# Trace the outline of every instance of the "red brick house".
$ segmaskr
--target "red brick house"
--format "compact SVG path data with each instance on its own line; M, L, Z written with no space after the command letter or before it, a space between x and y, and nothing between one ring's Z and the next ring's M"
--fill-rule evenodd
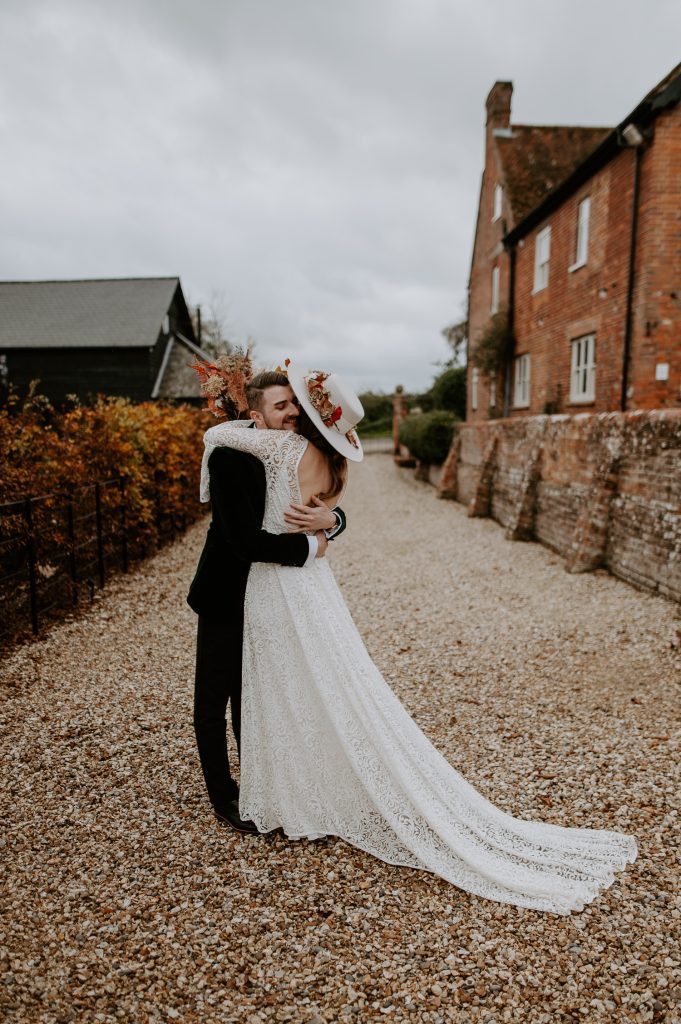
M511 125L512 83L496 82L487 99L486 149L469 286L468 420L476 422L491 417L681 407L681 68L680 64L615 128L554 127ZM476 346L481 346L495 312L501 346L497 373L486 373L474 366Z

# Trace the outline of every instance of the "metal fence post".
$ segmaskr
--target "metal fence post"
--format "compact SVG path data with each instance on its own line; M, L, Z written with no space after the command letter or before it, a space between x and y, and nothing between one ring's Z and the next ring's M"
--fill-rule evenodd
M67 506L67 521L69 544L69 558L70 572L72 584L72 602L74 606L77 604L77 575L74 520L73 501L70 496Z
M160 477L160 471L156 470L154 474L155 496L156 527L157 529L157 549L160 549L162 545L162 535L161 531L162 525L162 515L159 483Z
M173 544L176 538L177 524L177 503L174 501L171 508L170 521L170 540Z
M122 564L123 573L127 573L129 565L128 560L127 520L127 516L125 486L125 478L119 478L120 511L121 548Z
M100 589L104 587L105 579L105 572L102 523L101 494L100 483L95 483L96 528L98 569Z
M38 636L41 621L55 609L67 608L67 578L70 585L72 606L76 607L86 592L93 601L97 587L105 588L107 575L107 545L111 546L108 568L128 573L131 559L138 557L139 534L146 539L142 558L154 553L148 516L150 500L154 501L158 549L167 540L176 538L194 519L194 508L189 497L189 480L184 472L170 482L163 470L157 470L152 481L144 481L144 515L139 522L128 509L128 488L125 476L70 488L64 492L22 498L10 503L0 504L0 516L16 517L6 540L4 527L0 544L0 600L8 599L9 618L16 619L24 630L29 618L33 634ZM119 504L104 494L104 488L118 487ZM92 535L92 519L95 518L96 536ZM93 490L95 513L89 500Z
M180 529L183 534L186 530L187 526L187 516L186 512L187 504L188 480L186 474L180 474L181 494L181 506Z
M34 634L38 633L39 626L38 619L36 563L31 501L30 497L24 501L24 516L26 523L28 567L29 577L29 589L32 630Z

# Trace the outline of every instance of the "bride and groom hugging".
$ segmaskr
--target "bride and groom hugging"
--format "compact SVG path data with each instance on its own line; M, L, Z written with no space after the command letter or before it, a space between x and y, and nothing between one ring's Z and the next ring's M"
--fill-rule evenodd
M238 831L263 833L281 829L290 840L334 835L390 864L429 871L473 894L531 909L566 914L592 901L637 854L634 839L613 831L570 828L515 818L495 807L456 771L421 732L373 664L324 556L328 539L343 531L346 517L336 505L347 479L347 461L362 461L362 449L355 428L364 413L358 398L339 376L290 365L287 375L264 373L251 379L245 390L251 419L220 423L206 432L201 484L202 500L211 500L212 520L188 601L199 615L194 720L200 759L210 800L217 815ZM240 792L228 771L225 715L228 703L240 757ZM218 380L204 390L222 407L238 408L228 382L222 399Z
M285 515L288 532L270 533L262 528L265 510L266 478L264 463L248 451L217 445L206 449L212 520L187 601L198 615L194 716L194 725L200 760L208 795L217 816L240 832L258 833L254 823L239 817L237 782L231 777L227 753L226 708L229 703L236 746L241 747L241 709L244 609L247 580L252 563L265 562L304 569L325 555L328 541L345 530L345 515L339 507L331 509L320 498L311 495L312 507L294 502ZM246 425L262 430L297 431L301 412L285 373L265 371L250 380L244 391L252 419ZM301 490L310 490L313 469L319 469L318 458L301 484Z

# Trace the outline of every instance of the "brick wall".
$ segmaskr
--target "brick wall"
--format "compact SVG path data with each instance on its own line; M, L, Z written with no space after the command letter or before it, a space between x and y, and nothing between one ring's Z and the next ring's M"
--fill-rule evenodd
M575 572L605 567L621 578L681 602L681 410L651 412L538 416L461 425L439 483L440 494L466 503L470 515L494 517L505 529L510 540L539 540L565 557L567 570Z
M481 184L473 254L469 282L469 303L468 310L469 342L473 348L490 321L492 294L492 268L498 266L500 275L499 288L500 309L506 306L509 289L509 259L502 242L507 225L512 222L512 214L505 190L502 196L501 217L493 219L495 185L503 183L503 173L493 135L496 129L508 129L510 122L512 88L509 83L498 82L492 89L486 101L485 162ZM483 376L479 374L476 409L473 408L472 366L468 367L467 420L487 420L490 402L489 383ZM500 382L497 389L497 405L501 406L504 401Z
M635 152L625 147L549 214L546 219L518 241L515 250L514 316L515 354L530 356L529 406L509 409L511 419L541 414L615 411L621 408ZM646 130L646 141L641 151L638 214L638 234L635 255L632 333L628 369L627 409L681 408L681 103L660 112ZM504 192L501 220L492 220L494 186L505 177L494 133L510 124L511 89L499 82L488 96L485 156L469 285L469 338L472 351L490 319L492 267L500 267L500 308L509 304L510 262L503 245L504 231L513 227L513 213ZM589 334L595 335L595 396L592 402L574 401L570 394L572 341ZM551 230L548 286L533 293L536 234L549 225ZM478 374L477 410L471 405L473 368L469 365L467 422L482 422L499 413L491 409L489 383ZM575 268L579 202L590 198L589 246L586 264ZM503 383L501 374L496 383L496 409L502 411Z
M516 354L531 354L530 409L511 410L511 416L550 412L607 411L620 409L635 155L632 149L624 149L517 245L515 308ZM642 151L640 175L639 223L635 263L632 340L629 364L628 409L646 409L681 406L681 105L657 117L653 137ZM595 401L575 404L570 397L571 340L593 332L596 338ZM535 239L539 231L551 225L549 286L533 295ZM588 261L574 271L578 203L589 195L591 203ZM669 365L668 381L656 381L657 363Z
M511 416L551 412L607 411L620 409L624 329L626 311L634 155L633 150L624 150L518 244L516 265L515 316L516 355L529 353L531 358L529 409L511 410ZM587 333L596 335L595 400L577 407L570 398L571 342ZM548 287L533 293L536 236L546 225L552 228ZM586 264L574 270L569 269L575 264L578 205L588 195L591 201L588 258Z
M631 395L628 408L672 407L681 405L681 104L659 115L655 122L653 143L644 152L641 171L641 200L639 208L639 220L633 330L630 370ZM658 363L669 364L668 381L656 380L655 368Z

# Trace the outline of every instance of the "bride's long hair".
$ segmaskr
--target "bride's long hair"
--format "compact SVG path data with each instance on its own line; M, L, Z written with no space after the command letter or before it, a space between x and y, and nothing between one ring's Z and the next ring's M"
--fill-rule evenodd
M331 478L331 485L328 491L318 495L321 501L331 498L335 498L343 491L347 478L347 459L331 445L327 439L317 428L303 408L300 408L297 424L298 433L304 437L323 453L326 458Z

